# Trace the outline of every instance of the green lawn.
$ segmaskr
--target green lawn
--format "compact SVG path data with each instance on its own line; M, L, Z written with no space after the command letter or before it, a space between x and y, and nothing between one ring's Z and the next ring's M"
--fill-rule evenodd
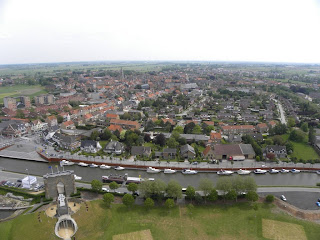
M318 159L319 157L319 156L314 149L314 148L309 145L305 143L301 143L293 142L292 143L294 147L294 150L292 154L291 153L291 157L295 157L299 159L307 160L314 159Z
M10 86L0 87L0 103L3 103L3 98L9 96L14 97L18 96L25 95L32 97L42 94L47 93L42 86L38 85L13 85L15 86Z
M93 240L98 239L111 240L114 235L127 233L144 230L150 230L154 240L181 239L264 239L262 235L262 219L269 219L289 223L293 223L302 226L309 240L315 240L319 239L320 233L319 225L309 222L296 219L286 214L277 211L273 211L273 206L265 204L258 204L258 210L253 210L249 203L241 203L230 205L195 206L191 215L186 207L176 207L170 211L162 207L156 207L147 212L142 206L135 206L131 209L127 209L124 205L113 204L111 209L106 209L102 201L97 199L97 201L87 202L89 211L87 212L83 204L80 211L73 215L73 216L78 225L79 229L76 235L76 239L88 239ZM40 224L37 219L37 212L0 224L0 240L13 239L11 240L20 239L28 240L35 239L39 240L46 239L57 239L53 235L55 220L47 217L42 213L41 216L42 221Z
M314 159L318 159L319 157L319 156L316 152L313 147L308 144L307 135L306 138L304 142L297 142L291 141L292 145L293 143L294 150L292 154L289 156L294 157L295 157L299 159L307 160ZM289 137L289 134L285 134L281 137L286 141L287 141Z

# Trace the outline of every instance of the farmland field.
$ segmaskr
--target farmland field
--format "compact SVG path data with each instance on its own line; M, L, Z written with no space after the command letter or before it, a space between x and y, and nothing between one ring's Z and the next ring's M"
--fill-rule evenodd
M47 93L42 86L38 85L16 85L14 86L10 86L0 87L0 103L3 103L3 98L8 96L13 97L24 95L30 96L31 97L46 93Z

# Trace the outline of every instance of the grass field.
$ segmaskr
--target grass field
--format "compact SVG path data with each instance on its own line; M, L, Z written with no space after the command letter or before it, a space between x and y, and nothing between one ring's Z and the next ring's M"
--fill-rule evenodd
M306 138L304 142L295 142L291 141L292 145L293 143L294 150L292 154L289 156L294 157L295 157L299 159L307 160L314 159L318 159L319 157L319 156L312 146L310 146L307 142L307 135ZM285 141L288 140L289 136L289 134L285 134L281 136Z
M267 238L268 239L278 239L303 240L307 240L304 228L301 225L290 223L266 219L262 219L263 237Z
M295 227L300 229L300 234L306 233L306 239L313 240L319 239L320 233L319 225L309 222L296 219L283 213L278 212L270 205L262 204L258 204L258 210L253 210L249 203L240 203L229 206L225 205L221 206L214 205L210 206L195 206L191 214L186 207L176 207L169 212L162 207L156 207L147 212L142 206L135 206L131 209L127 209L124 205L112 205L112 209L106 209L102 201L98 200L96 201L88 202L88 213L84 206L73 216L79 227L76 235L76 239L88 239L93 240L98 239L105 240L120 239L124 236L132 236L132 240L137 235L139 231L151 239L147 232L150 230L153 240L181 239L185 240L192 239L267 239L263 237L263 226L271 229L274 233L278 229L272 229L265 224L263 224L263 220L272 220L281 222L285 226L294 226L287 224L296 224ZM31 239L43 240L48 239L59 239L53 236L55 220L47 217L41 212L42 223L38 222L37 217L38 213L33 213L4 223L0 223L0 240L13 239L22 239L26 240Z
M42 86L38 85L16 85L14 86L10 86L0 87L0 103L3 103L3 98L8 96L13 97L24 95L30 96L31 97L46 93L48 92L44 90Z

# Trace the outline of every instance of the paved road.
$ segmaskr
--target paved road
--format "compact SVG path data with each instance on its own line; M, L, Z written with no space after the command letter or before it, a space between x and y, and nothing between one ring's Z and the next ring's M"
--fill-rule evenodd
M22 179L26 177L28 175L26 174L16 173L4 171L0 171L0 182L4 180L10 181L16 183L16 182L18 179ZM86 183L76 182L76 186L78 187L82 187L91 188L91 185ZM38 184L41 185L45 182L43 182L43 177L41 176L36 176L38 181Z
M285 118L285 113L282 106L280 102L278 100L278 103L277 103L280 114L280 119L281 123L286 125L287 123L286 116Z
M311 192L320 193L320 188L312 188L294 187L261 187L257 189L257 192L260 193L284 192Z

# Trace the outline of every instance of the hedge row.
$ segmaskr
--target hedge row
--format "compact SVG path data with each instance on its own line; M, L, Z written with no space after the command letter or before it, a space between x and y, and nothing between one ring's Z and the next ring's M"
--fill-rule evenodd
M9 192L14 194L15 195L24 197L25 199L30 198L32 198L33 199L31 203L40 203L41 199L45 197L45 193L41 193L36 195L32 194L29 193L17 188L2 186L0 186L0 191L4 193L8 193Z

